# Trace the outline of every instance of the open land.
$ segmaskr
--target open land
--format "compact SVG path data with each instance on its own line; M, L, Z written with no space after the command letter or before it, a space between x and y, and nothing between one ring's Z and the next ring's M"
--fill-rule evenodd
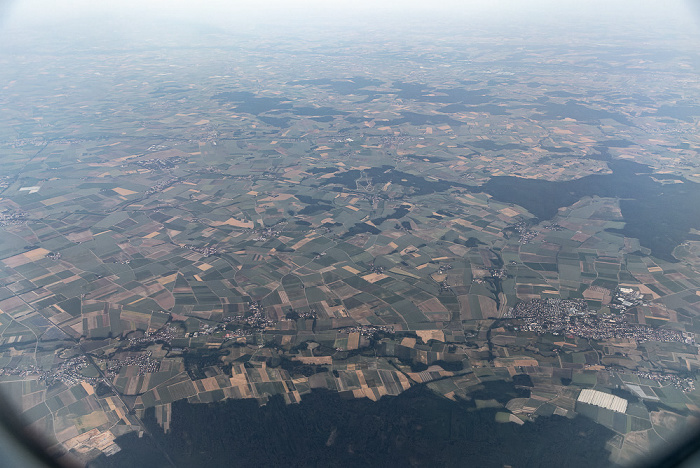
M550 418L587 418L606 429L609 461L624 464L668 442L677 429L692 426L700 411L698 334L700 330L700 189L698 108L677 102L698 102L697 63L681 53L661 59L628 43L616 48L563 53L555 43L520 52L494 40L468 46L470 37L457 37L426 55L390 44L381 54L347 50L345 60L330 60L331 46L310 41L297 46L315 53L289 55L282 45L241 37L238 49L172 46L168 51L115 49L53 56L18 55L0 58L0 231L0 390L11 399L30 428L44 433L54 454L84 463L120 456L119 436L157 429L169 433L182 402L209 403L237 399L298 404L323 389L350 398L379 401L421 386L462 405L466 401L498 423L529 427ZM592 389L626 399L623 413L577 400L581 389ZM12 80L11 59L33 71L19 81ZM508 383L519 392L487 395L492 382ZM606 80L587 80L603 70Z

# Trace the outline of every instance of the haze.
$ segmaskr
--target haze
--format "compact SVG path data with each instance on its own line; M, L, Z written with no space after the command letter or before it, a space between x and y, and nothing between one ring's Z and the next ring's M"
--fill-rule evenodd
M585 2L542 0L526 2L509 0L485 1L454 1L428 2L411 0L405 1L323 1L319 0L236 2L213 0L201 2L154 0L140 1L132 0L114 3L77 0L64 2L44 0L20 0L0 3L0 33L6 42L15 40L29 31L46 31L53 37L80 34L95 28L98 36L107 39L117 30L136 26L151 30L160 28L175 33L183 27L207 28L211 31L234 33L254 32L270 35L293 32L319 32L343 29L368 29L401 33L408 37L416 26L426 27L466 29L478 28L512 30L534 28L551 30L553 37L567 33L574 27L599 28L603 34L615 34L619 26L635 27L654 34L687 34L697 37L699 12L694 2L680 0L671 2L645 1L589 1Z

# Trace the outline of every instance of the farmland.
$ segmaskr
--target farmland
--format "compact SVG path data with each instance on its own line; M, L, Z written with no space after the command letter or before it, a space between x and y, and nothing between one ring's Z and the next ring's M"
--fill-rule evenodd
M451 63L446 49L429 60L451 66L416 69L395 50L368 55L363 65L326 60L330 45L309 39L298 47L326 52L290 55L284 49L241 35L236 51L223 46L231 37L219 37L206 49L170 44L166 54L151 49L96 51L39 59L29 53L0 56L2 65L16 59L33 72L17 82L9 65L0 67L0 84L7 91L0 102L0 388L18 410L29 429L45 434L52 455L82 463L109 463L142 432L161 446L177 445L195 408L269 415L289 411L284 431L295 432L303 405L338 406L349 427L361 430L347 408L387 415L419 394L437 408L460 407L455 433L472 435L470 415L505 437L581 426L596 444L597 456L622 465L667 443L676 429L690 427L700 412L698 334L700 330L700 231L697 117L672 118L674 102L662 90L669 73L691 83L698 64L675 56L659 63L603 51L593 62L571 56L577 67L593 72L605 64L650 98L643 101L558 67L554 75L542 64L561 60L554 44L522 53L488 42L483 58ZM581 389L592 389L626 399L625 413L577 401ZM320 414L325 438L310 445L349 444L342 419ZM697 89L679 86L673 91L697 100ZM648 74L631 73L641 60Z

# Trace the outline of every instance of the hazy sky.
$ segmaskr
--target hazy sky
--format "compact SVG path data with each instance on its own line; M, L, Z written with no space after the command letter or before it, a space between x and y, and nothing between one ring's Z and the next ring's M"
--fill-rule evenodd
M18 25L52 23L78 18L107 16L192 19L220 23L242 15L260 21L267 17L285 18L291 16L295 18L328 16L340 18L362 16L369 20L374 15L389 16L424 15L432 13L456 17L485 16L495 18L547 19L542 16L553 16L565 19L579 18L592 21L605 16L617 17L621 20L644 18L663 20L671 18L682 19L687 18L695 2L691 0L507 0L440 0L436 1L416 0L273 0L240 1L232 0L122 0L115 2L88 0L0 0L7 22ZM696 8L695 17L700 14Z
M598 30L604 35L634 28L646 35L683 34L700 37L700 11L693 0L434 0L263 0L247 1L225 0L122 0L118 1L84 0L0 0L0 41L20 38L30 32L46 32L47 37L56 39L96 33L107 41L112 33L117 37L125 28L160 29L177 35L183 26L221 32L253 32L260 35L304 31L332 32L341 29L391 31L394 35L410 37L416 26L443 31L445 27L510 32L514 29L543 31L556 41L559 35L571 35L572 29Z

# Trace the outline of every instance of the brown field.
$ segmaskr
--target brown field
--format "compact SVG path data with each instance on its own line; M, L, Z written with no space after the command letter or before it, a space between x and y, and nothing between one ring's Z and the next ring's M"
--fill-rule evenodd
M427 313L448 313L448 311L440 301L436 298L432 298L416 305L422 312Z

